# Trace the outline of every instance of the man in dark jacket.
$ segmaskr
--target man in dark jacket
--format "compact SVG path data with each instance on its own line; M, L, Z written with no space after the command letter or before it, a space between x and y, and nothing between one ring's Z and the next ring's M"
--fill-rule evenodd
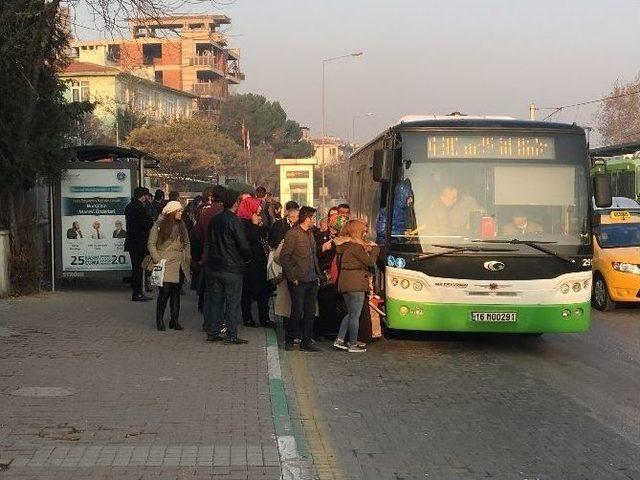
M148 301L152 299L144 295L142 288L143 270L141 265L144 258L148 253L147 244L150 230L153 226L154 222L148 214L146 208L145 202L149 193L148 189L144 187L137 187L134 191L134 196L129 204L125 207L126 229L127 233L124 245L125 251L129 251L132 267L132 274L131 278L132 296L132 301Z
M227 344L243 344L248 342L238 337L238 327L242 319L241 310L241 300L243 281L243 273L252 256L252 252L246 236L245 230L240 220L235 214L235 210L239 196L238 192L229 189L223 193L224 212L217 215L210 221L208 229L205 300L204 304L205 326L208 341L215 341L222 340L222 327L226 325L226 337L223 341Z
M285 350L292 350L294 338L301 338L300 350L314 352L318 351L312 344L313 329L320 275L321 274L316 253L316 245L312 228L314 224L316 209L306 206L300 209L298 224L286 234L280 255L280 261L288 286L291 298L291 314L285 337Z
M299 209L300 209L299 205L293 201L288 201L285 206L285 214L284 218L278 220L274 223L269 232L269 238L268 243L271 248L276 249L285 237L286 233L298 222Z
M163 190L157 189L155 192L153 201L149 204L147 208L147 212L154 222L156 221L162 210L165 204L165 194Z

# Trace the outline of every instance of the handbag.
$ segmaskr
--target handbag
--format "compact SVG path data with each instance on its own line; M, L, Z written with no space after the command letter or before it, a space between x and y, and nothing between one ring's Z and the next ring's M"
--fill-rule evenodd
M267 263L267 279L277 285L283 278L283 270L281 266L275 261L275 252L271 251L268 256Z
M150 278L150 282L152 286L162 287L163 285L165 270L166 259L161 259L160 262L154 265Z

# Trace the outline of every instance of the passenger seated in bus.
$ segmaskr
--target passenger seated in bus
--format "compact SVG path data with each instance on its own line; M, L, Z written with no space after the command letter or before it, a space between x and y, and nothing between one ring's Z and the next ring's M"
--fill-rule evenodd
M473 197L466 195L460 196L457 187L449 185L442 189L439 197L428 207L428 217L427 224L431 235L463 235L469 232L470 228L470 220L472 212L483 212L483 209Z
M544 234L544 230L542 226L530 220L524 215L519 212L513 215L511 223L507 224L503 229L503 236L510 238L526 235Z

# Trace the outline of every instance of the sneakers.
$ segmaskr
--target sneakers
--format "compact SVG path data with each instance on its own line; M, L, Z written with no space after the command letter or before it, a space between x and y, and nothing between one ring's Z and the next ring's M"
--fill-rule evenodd
M366 352L366 344L361 342L357 342L352 344L347 344L344 340L336 339L333 345L336 348L347 351L351 353L361 353Z
M333 344L334 347L343 350L348 350L349 347L348 346L345 342L344 340L336 339L334 343Z
M361 353L366 352L366 348L362 347L357 344L351 344L350 346L349 344L348 351L350 353Z
M211 342L223 341L224 339L224 337L219 334L207 334L206 341Z

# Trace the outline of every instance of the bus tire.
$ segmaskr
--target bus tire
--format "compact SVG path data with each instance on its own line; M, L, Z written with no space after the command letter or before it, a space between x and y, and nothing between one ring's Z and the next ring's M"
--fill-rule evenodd
M610 311L614 310L616 306L615 303L611 298L608 291L608 287L602 275L598 273L594 276L592 298L592 304L595 309L602 311Z

